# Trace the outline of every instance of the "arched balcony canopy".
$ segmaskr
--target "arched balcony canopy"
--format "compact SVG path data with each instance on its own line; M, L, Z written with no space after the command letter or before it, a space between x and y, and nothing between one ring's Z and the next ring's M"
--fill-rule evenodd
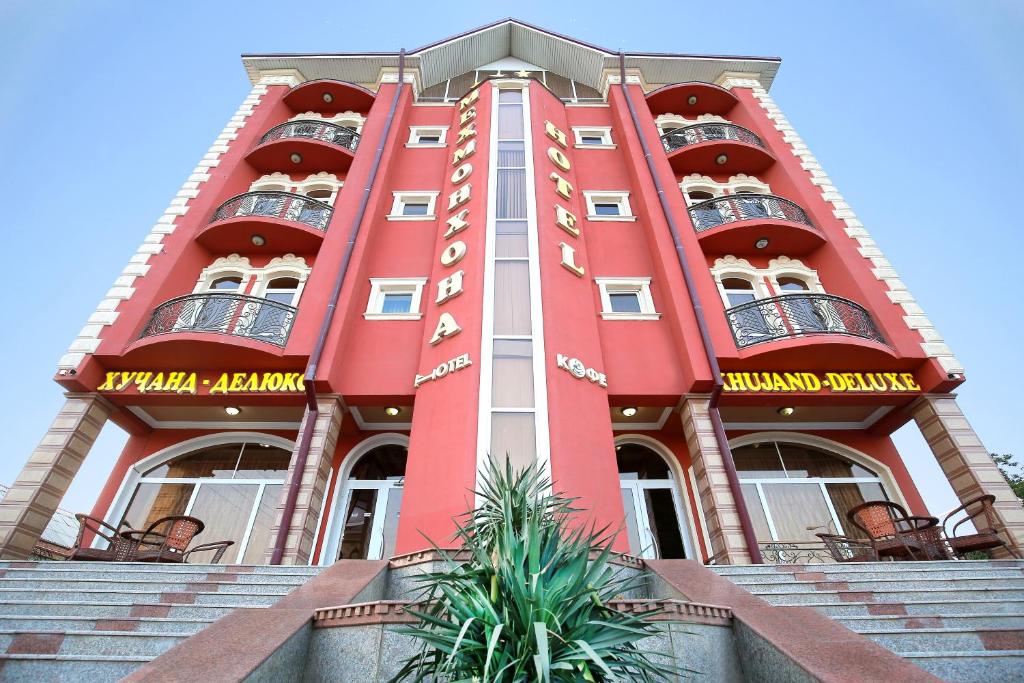
M702 82L683 82L664 86L647 94L646 100L652 115L672 114L689 115L711 114L724 115L738 102L738 98L729 91L716 85Z
M282 99L294 111L299 113L312 111L322 113L353 111L364 113L369 111L375 100L376 94L358 85L344 81L329 79L319 79L302 83L292 88Z
M660 137L673 169L681 173L756 173L764 170L774 162L775 158L756 134L745 128L732 123L716 122L704 122L671 130Z

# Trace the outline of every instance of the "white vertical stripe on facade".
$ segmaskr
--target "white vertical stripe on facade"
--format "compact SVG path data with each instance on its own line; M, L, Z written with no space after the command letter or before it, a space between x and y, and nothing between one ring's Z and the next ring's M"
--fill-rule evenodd
M964 368L902 281L893 266L887 259L799 135L766 91L756 79L742 77L727 77L719 84L728 90L734 87L749 88L794 154L800 160L802 168L810 174L810 182L820 188L822 198L833 207L833 215L844 222L846 234L858 244L860 255L871 263L871 273L888 287L887 295L892 302L903 309L905 322L910 329L918 332L922 339L921 347L927 356L935 358L948 374L963 374Z
M58 363L58 372L64 372L76 369L88 354L94 353L100 345L103 328L114 323L118 316L117 308L121 302L134 296L136 279L145 276L150 267L149 260L163 250L162 242L165 236L174 232L177 219L187 213L190 201L198 196L202 185L210 179L210 169L218 165L221 157L238 136L238 131L244 126L270 85L296 85L297 79L292 76L265 76L255 85L184 183L115 282Z

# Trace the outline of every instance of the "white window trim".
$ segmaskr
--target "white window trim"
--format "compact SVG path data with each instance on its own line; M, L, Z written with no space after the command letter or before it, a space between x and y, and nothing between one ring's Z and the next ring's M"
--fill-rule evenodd
M701 123L726 123L731 124L731 121L721 116L709 114L702 114L693 119L671 113L667 113L659 116L655 119L655 124L661 133L663 135L672 130L689 126Z
M409 126L410 132L408 141L405 146L408 148L442 148L446 147L447 133L450 126ZM424 143L419 141L419 137L428 134L437 134L440 140L436 143Z
M716 198L737 194L738 189L749 188L760 194L772 194L770 186L755 176L749 176L745 174L738 174L729 178L727 182L718 182L708 176L697 174L691 174L683 178L678 184L688 207L700 202L690 200L688 193L693 190L709 192Z
M387 217L387 221L436 221L436 203L440 191L393 191L393 202L391 210ZM403 208L406 203L419 203L426 198L428 206L426 215L417 215L407 216L402 214Z
M427 281L427 277L417 277L415 278L370 278L371 290L364 318L371 320L417 320L422 318L421 306L423 289ZM412 293L412 300L410 305L411 313L382 313L385 293Z
M594 279L599 288L602 307L601 315L602 319L621 320L658 320L662 315L656 311L650 288L651 277L603 277ZM641 309L639 313L612 311L610 293L637 293Z
M612 127L608 126L584 126L572 128L575 140L575 148L582 149L616 149L618 145L614 144L611 134ZM600 144L584 144L582 140L583 136L596 136L601 136L603 142Z
M307 120L316 120L350 128L361 134L362 128L365 122L365 117L357 112L349 110L330 117L326 117L319 113L310 111L295 115L288 121Z
M631 209L628 191L584 191L588 213L587 220L592 221L615 222L635 222L636 218ZM620 215L615 216L597 215L595 207L595 203L617 203L620 207Z

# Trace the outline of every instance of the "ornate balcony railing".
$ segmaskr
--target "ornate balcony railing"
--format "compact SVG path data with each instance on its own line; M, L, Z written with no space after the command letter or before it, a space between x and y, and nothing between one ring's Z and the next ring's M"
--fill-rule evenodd
M724 224L740 221L763 219L787 220L816 228L803 209L792 201L772 195L764 194L735 194L703 201L689 207L689 212L696 231L700 233Z
M246 216L264 216L302 223L318 230L326 230L332 211L328 204L301 195L279 191L257 191L236 196L223 203L214 213L211 222Z
M260 140L260 144L287 138L312 139L346 148L354 152L358 145L360 135L353 129L327 122L315 120L296 120L279 125L269 130Z
M727 309L726 313L737 347L742 349L756 344L785 338L812 335L848 335L885 343L885 339L877 328L869 313L859 304L840 297L826 294L794 293L749 302Z
M139 338L179 332L206 332L232 335L262 341L282 347L286 344L297 309L291 306L263 298L231 293L198 293L175 298L157 306Z
M714 141L736 141L753 145L764 148L764 144L758 136L744 127L729 123L700 123L671 130L660 137L666 152L670 152L684 147L700 143Z

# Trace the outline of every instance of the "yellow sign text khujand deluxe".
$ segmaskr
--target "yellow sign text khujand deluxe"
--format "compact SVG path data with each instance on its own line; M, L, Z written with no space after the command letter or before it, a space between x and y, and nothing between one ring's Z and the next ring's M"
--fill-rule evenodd
M842 393L903 393L920 392L921 388L915 381L912 373L882 372L832 372L822 373L800 372L722 372L723 388L726 392L766 393L792 393L796 392L813 393L819 392Z
M212 395L242 393L298 393L304 391L303 372L225 372L205 377L196 372L180 371L161 372L143 371L126 372L107 372L105 381L98 387L98 391L120 392L134 390L141 394L154 393L196 394L201 392Z

